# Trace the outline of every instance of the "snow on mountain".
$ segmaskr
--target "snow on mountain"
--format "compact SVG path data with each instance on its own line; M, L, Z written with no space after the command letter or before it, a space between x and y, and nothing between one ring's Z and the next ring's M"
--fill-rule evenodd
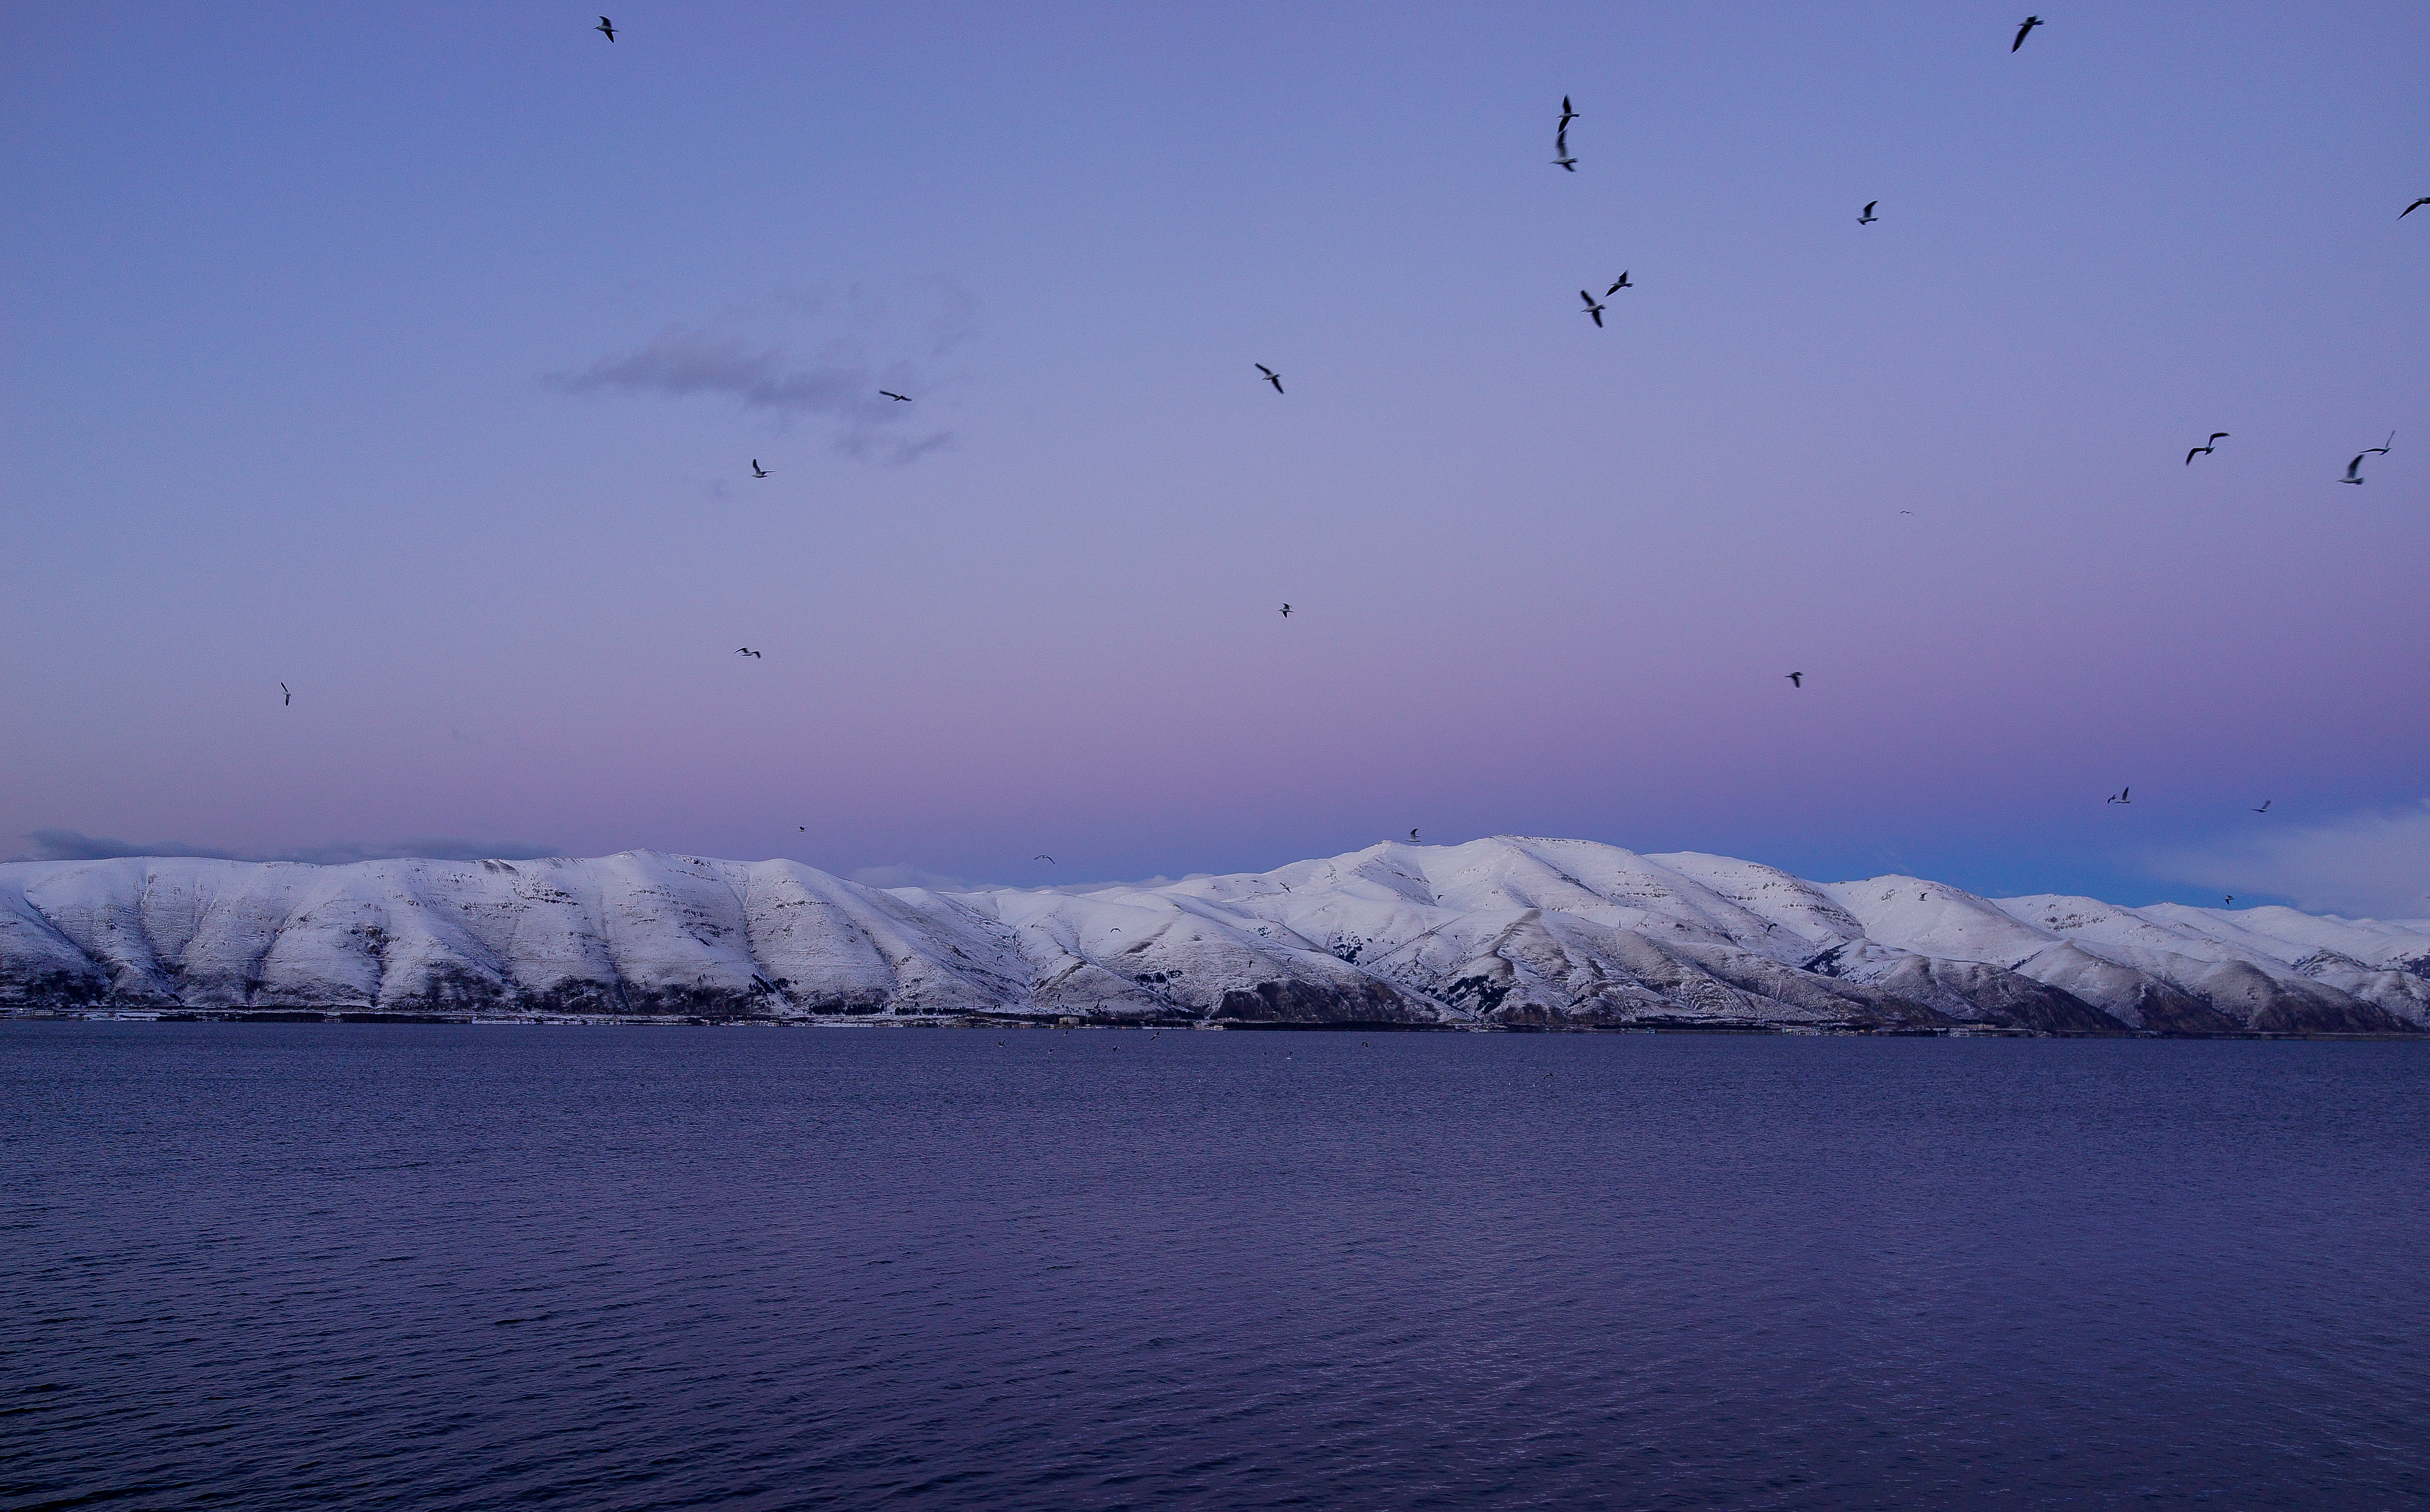
M0 1011L825 1022L1084 1022L1556 1029L1633 1026L1936 1030L1966 1025L2056 1033L2402 1033L2430 1030L2430 922L2349 921L2272 909L2123 908L2078 897L1991 900L1906 876L1818 885L1756 863L1690 853L1649 856L1589 841L1499 836L1456 846L1387 845L1263 872L1083 891L875 889L788 861L740 863L640 852L590 860L369 862L335 867L164 857L0 864Z

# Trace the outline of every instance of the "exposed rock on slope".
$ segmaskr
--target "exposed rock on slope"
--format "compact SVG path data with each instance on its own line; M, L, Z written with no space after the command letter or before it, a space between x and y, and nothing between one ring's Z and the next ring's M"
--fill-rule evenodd
M1978 1025L2052 1033L2405 1033L2430 1029L2430 921L2383 924L2260 909L2124 908L2072 897L1989 900L1913 878L1816 885L1757 864L1693 854L1649 856L1586 841L1502 837L1453 847L1389 845L1265 872L1086 892L877 890L790 862L736 863L637 852L594 860L370 862L333 868L171 858L0 865L0 1011L923 1021L1010 1019L1545 1029L1639 1026L1921 1029Z

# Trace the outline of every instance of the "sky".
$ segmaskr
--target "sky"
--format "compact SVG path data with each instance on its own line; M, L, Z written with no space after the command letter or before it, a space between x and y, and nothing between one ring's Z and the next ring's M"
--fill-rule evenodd
M2397 214L2430 191L2430 11L2413 4L2067 6L2011 53L2018 6L718 6L616 3L612 43L571 8L91 5L12 9L0 45L0 856L186 849L239 856L604 854L632 847L1008 885L1263 869L1397 838L1529 833L1746 856L1822 880L1911 872L1972 889L2430 914L2430 213ZM1577 298L1630 274L1596 329ZM1563 94L1577 172L1551 163Z

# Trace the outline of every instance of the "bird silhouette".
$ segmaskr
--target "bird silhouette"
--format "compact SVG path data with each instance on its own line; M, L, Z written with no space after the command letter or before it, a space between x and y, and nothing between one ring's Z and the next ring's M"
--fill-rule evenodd
M2130 797L2131 788L2122 788L2121 793L2108 798L2105 802L2112 804L2131 805Z
M1039 855L1033 856L1032 859L1043 859L1047 861L1051 864L1055 864L1055 858L1042 853Z
M1606 307L1596 302L1589 291L1581 289L1580 293L1585 305L1585 312L1589 314L1597 327L1603 328L1603 312Z
M2411 213L2415 209L2424 205L2430 205L2430 196L2425 196L2415 201L2400 212L2400 219L2404 218Z
M2337 481L2358 486L2368 481L2358 474L2363 457L2370 453L2357 454L2351 461L2345 476Z
M755 477L763 478L770 475L761 466L757 458L753 458L751 464Z
M883 396L896 402L910 402L909 397L888 390L878 390Z
M1278 373L1260 363L1253 363L1263 375L1264 380L1271 384L1279 395L1285 391Z
M608 18L601 15L598 26L592 28L602 32L611 43L615 39L615 31Z
M1800 673L1792 673L1785 675L1792 684L1793 688L1802 690L1802 679L1804 674Z
M1606 298L1623 289L1633 288L1627 271L1623 271L1618 279L1606 289Z
M2189 451L2185 460L2189 466L2195 456L2211 454L2214 450L2216 440L2228 438L2229 433L2213 433L2205 443Z
M2258 814L2266 813L2268 809L2275 800L2266 800L2264 804L2258 807L2251 810Z
M2039 16L2029 15L2020 26L2012 42L2012 54L2018 50L2032 29L2043 24Z
M1872 224L1879 219L1872 212L1879 202L1877 200L1867 203L1860 214L1858 224Z
M2223 897L2223 906L2232 906L2234 901L2234 895L2230 894Z
M741 655L755 658L761 658L762 653L744 647L737 648L736 654Z
M282 691L282 706L291 706L291 693L283 682L279 684Z
M1565 95L1562 102L1561 114L1556 126L1556 135L1565 135L1567 125L1570 121L1577 118L1577 113L1573 108L1570 97Z
M1413 827L1409 832L1409 838L1414 842L1418 838L1419 832L1417 828Z
M1292 607L1288 602L1282 605L1280 611L1283 617L1288 618L1292 611Z

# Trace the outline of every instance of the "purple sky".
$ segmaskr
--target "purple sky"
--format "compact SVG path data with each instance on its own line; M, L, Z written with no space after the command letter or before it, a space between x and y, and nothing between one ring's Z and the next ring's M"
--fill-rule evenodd
M423 836L591 855L634 846L1018 882L1263 868L1406 833L1447 841L1502 830L1737 854L1825 879L1908 870L1984 891L2090 890L2125 902L2306 895L2249 846L2255 825L2396 845L2391 897L2430 890L2430 213L2396 214L2430 188L2430 13L2416 4L2063 6L2012 56L2019 5L1223 8L615 4L616 42L545 7L75 6L19 11L0 33L1 427L0 854L47 854L38 830L262 854ZM1565 91L1578 174L1549 165ZM1601 332L1577 304L1628 269ZM2333 480L2393 428L2359 490Z

